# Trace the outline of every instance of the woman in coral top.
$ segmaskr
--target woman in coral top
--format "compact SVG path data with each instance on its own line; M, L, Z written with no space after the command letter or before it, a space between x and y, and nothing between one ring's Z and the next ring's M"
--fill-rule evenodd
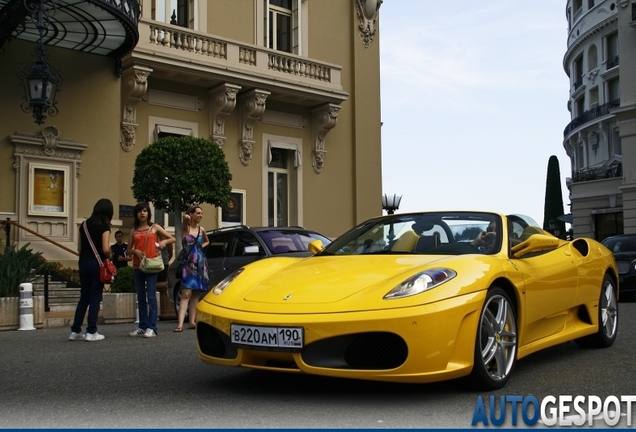
M143 202L137 204L134 208L134 218L133 229L127 251L129 256L133 257L134 278L137 296L139 315L139 327L129 334L133 336L155 337L157 333L157 323L158 311L156 293L158 273L144 273L139 268L140 262L144 255L149 258L157 257L166 246L175 242L175 238L159 225L151 222L151 210L148 203Z

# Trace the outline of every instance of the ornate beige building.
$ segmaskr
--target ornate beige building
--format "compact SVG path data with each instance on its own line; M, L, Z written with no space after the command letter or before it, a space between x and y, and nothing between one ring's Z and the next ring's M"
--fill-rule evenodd
M211 228L239 222L250 225L301 225L335 237L362 220L381 214L380 70L379 63L379 0L140 0L129 0L41 1L50 20L44 27L31 20L38 2L0 0L0 80L5 86L0 103L0 177L4 192L0 196L0 214L75 251L78 225L89 216L96 201L104 196L115 203L114 227L126 231L132 223L131 207L136 203L130 191L135 158L143 148L164 135L189 135L211 139L223 149L232 174L233 206L223 210L204 205L204 227ZM35 123L23 84L41 35L50 66L58 70L63 81L54 96L58 113ZM52 260L72 260L74 256L25 230L18 230L11 241L30 242ZM173 219L160 213L154 218L170 227Z

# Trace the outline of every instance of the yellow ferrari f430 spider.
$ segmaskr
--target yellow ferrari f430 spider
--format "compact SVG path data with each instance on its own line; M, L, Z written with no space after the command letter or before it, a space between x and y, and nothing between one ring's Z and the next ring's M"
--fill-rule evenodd
M197 307L197 340L200 359L210 364L361 379L403 382L431 382L467 376L481 389L496 389L505 386L517 360L542 349L574 339L581 346L610 347L616 338L618 321L618 273L612 253L598 242L584 237L567 242L546 232L529 217L483 212L449 211L389 215L369 220L351 229L323 248L319 240L310 245L314 255L304 258L286 257L262 259L237 270L210 290Z

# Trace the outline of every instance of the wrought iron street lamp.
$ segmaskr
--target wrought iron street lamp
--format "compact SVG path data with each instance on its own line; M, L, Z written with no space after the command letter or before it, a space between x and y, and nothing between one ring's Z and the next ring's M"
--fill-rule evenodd
M37 124L43 124L48 115L55 116L58 112L57 103L55 97L62 84L62 78L58 71L48 64L49 57L43 42L44 37L47 32L50 16L55 13L55 5L53 0L24 0L25 5L35 26L40 34L34 53L36 59L35 64L29 67L22 63L18 72L18 77L24 90L23 100L21 107L24 112L31 112Z
M382 208L387 211L388 214L394 214L395 211L399 209L399 207L402 196L394 194L392 195L388 195L384 194L382 197Z

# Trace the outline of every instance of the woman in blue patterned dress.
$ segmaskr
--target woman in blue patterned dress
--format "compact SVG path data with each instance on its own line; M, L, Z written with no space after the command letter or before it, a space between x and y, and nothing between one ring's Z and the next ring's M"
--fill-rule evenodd
M183 268L181 276L181 294L180 305L178 313L178 324L174 331L179 332L183 331L183 327L186 311L188 311L189 319L189 324L188 329L195 329L195 324L196 306L199 299L199 295L207 291L209 282L207 262L204 250L207 246L209 242L205 229L200 225L203 215L201 207L197 206L191 206L184 216L182 226Z

